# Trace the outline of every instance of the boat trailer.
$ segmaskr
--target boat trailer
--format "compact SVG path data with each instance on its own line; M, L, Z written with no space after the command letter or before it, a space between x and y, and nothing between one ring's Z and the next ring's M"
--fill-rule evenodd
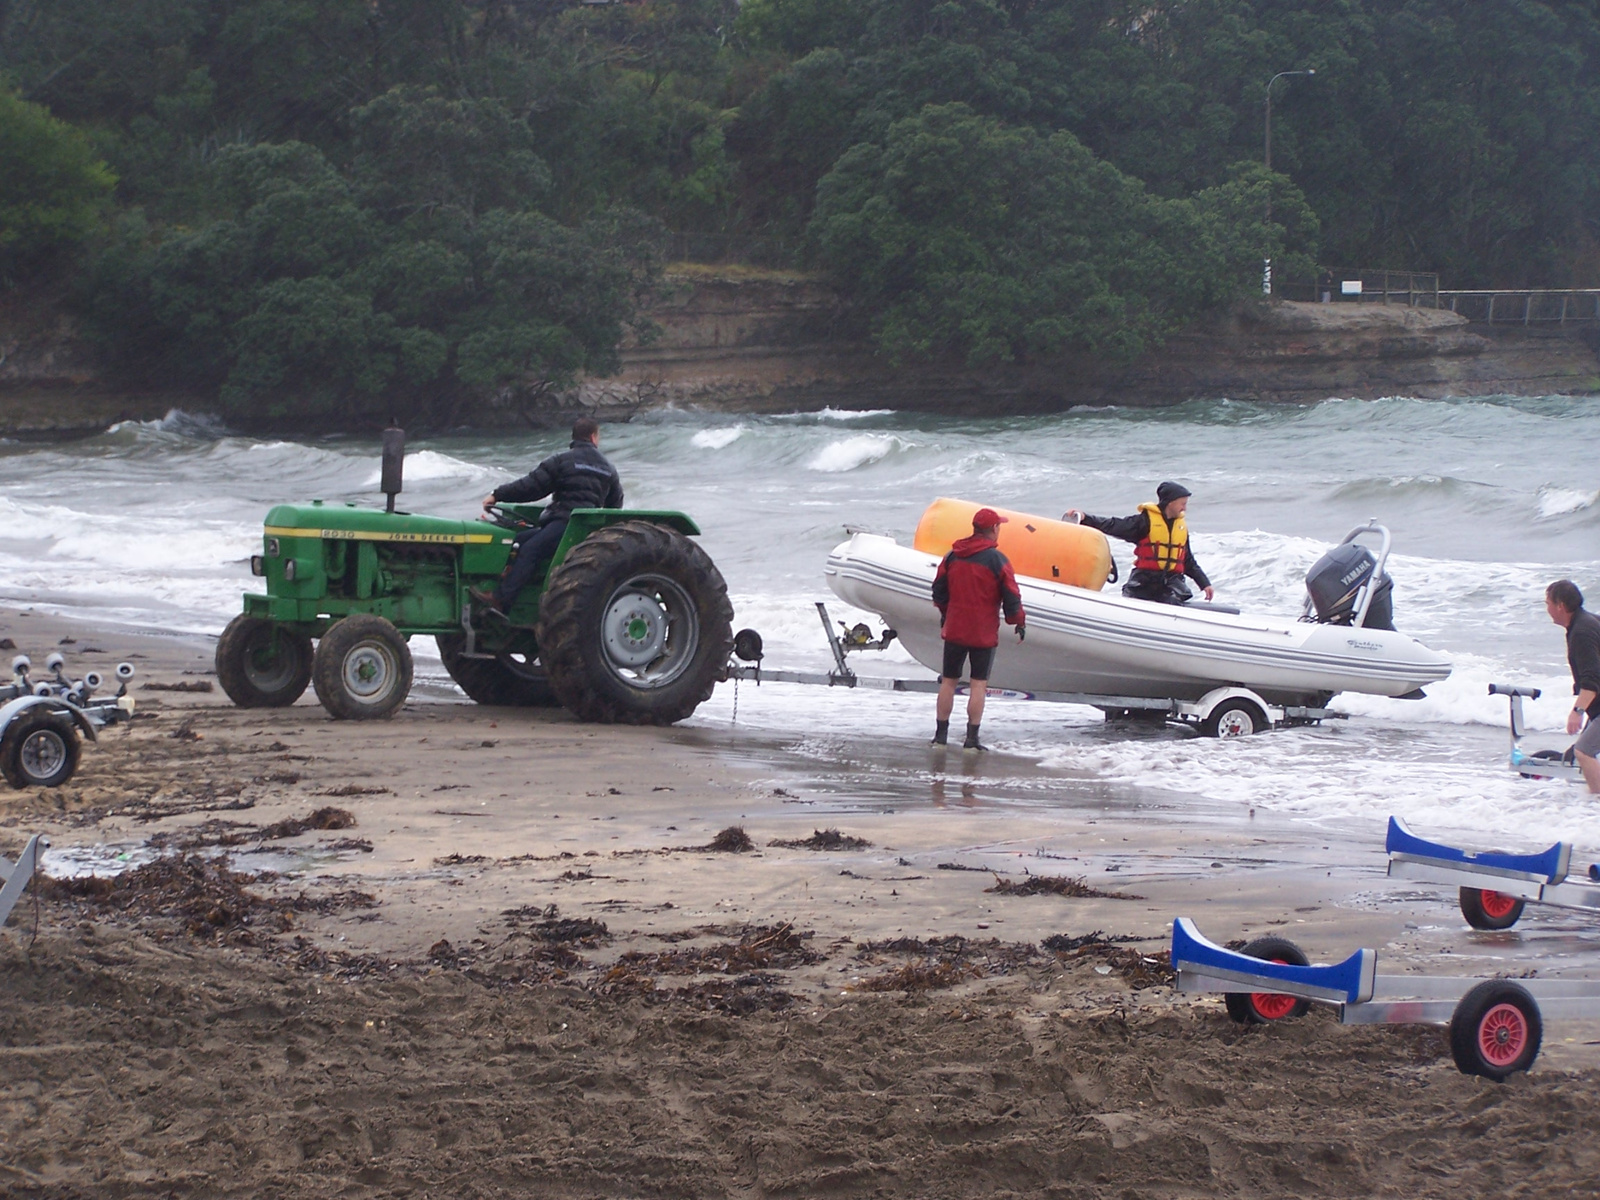
M1336 965L1311 964L1293 942L1273 937L1258 939L1236 952L1205 939L1190 919L1180 917L1172 924L1171 963L1177 975L1176 990L1186 993L1223 993L1229 1016L1242 1023L1271 1023L1301 1016L1313 1001L1334 1005L1342 1024L1449 1024L1452 1057L1461 1072L1497 1080L1530 1068L1541 1046L1544 1018L1600 1018L1600 980L1517 979L1378 974L1377 952L1363 948Z
M1573 844L1562 841L1537 854L1468 851L1419 838L1398 818L1390 816L1386 841L1389 877L1459 887L1459 907L1471 927L1482 930L1509 929L1520 918L1527 903L1542 904L1561 908L1600 911L1600 868L1590 866L1588 880L1569 880Z
M1261 728L1256 713L1265 714L1270 729L1310 725L1329 719L1346 719L1347 714L1319 707L1275 705L1245 687L1217 687L1197 700L989 688L988 698L1075 704L1098 708L1110 718L1143 718L1153 721L1175 721L1194 726L1212 737L1249 736ZM735 637L734 657L727 665L725 679L792 683L815 686L875 689L906 693L937 694L940 679L909 679L857 674L847 663L848 653L885 650L898 638L895 631L887 628L877 637L864 622L851 627L838 621L843 633L836 635L825 602L814 602L836 666L829 672L770 669L763 666L764 646L757 630L741 629ZM963 682L957 694L965 694L968 686Z

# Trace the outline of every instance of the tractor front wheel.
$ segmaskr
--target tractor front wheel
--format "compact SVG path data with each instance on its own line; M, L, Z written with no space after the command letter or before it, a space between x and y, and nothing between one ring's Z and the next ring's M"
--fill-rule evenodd
M491 658L465 657L465 635L438 635L436 640L444 667L452 679L470 699L481 705L512 707L552 707L561 705L535 652L524 653L515 649L498 652Z
M219 681L225 693L240 707L279 707L291 705L303 694L311 678L313 656L311 639L303 634L262 618L240 613L229 623L220 637L216 648L215 663Z
M19 714L5 730L0 746L0 772L13 787L58 787L69 781L79 763L80 747L77 731L71 718L61 713L36 708Z
M413 661L408 645L393 624L386 619L368 614L352 614L335 623L319 640L314 657L312 677L317 696L330 715L337 719L361 720L388 717L404 702L413 681Z
M596 722L665 725L686 718L711 694L732 652L732 608L723 578L704 549L676 530L644 521L625 521L599 530L574 548L551 576L542 598L537 639L551 686L563 704L581 719Z

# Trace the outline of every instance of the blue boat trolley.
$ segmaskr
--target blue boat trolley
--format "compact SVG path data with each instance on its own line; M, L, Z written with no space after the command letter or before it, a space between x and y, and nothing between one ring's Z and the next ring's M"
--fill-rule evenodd
M1541 1046L1544 1018L1600 1018L1600 980L1521 980L1379 974L1375 950L1361 949L1340 963L1312 965L1293 943L1278 937L1259 938L1236 952L1205 939L1190 919L1180 918L1173 923L1171 961L1177 975L1177 990L1186 993L1223 993L1230 1017L1243 1023L1270 1023L1302 1015L1313 1001L1336 1005L1342 1024L1448 1023L1453 1060L1462 1072L1498 1080L1530 1068Z
M1517 923L1527 903L1600 911L1600 881L1568 879L1573 844L1562 841L1534 855L1468 851L1419 838L1398 818L1390 816L1386 841L1389 877L1458 887L1460 909L1471 927L1482 930L1504 930Z

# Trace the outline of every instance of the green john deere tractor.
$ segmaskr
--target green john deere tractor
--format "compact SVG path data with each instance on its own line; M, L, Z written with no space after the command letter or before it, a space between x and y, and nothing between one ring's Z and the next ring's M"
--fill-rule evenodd
M413 678L410 636L433 635L448 673L472 700L492 706L564 706L582 719L606 723L667 724L687 717L708 697L725 669L732 644L732 611L722 574L691 537L701 532L686 515L673 511L576 509L545 575L524 589L504 619L472 601L469 587L493 587L508 564L516 532L538 519L540 505L499 504L481 519L464 521L395 512L403 441L386 430L383 487L389 498L387 511L319 501L271 508L265 519L263 553L252 558L252 573L265 578L266 594L245 594L243 612L228 624L217 645L216 667L223 690L241 707L293 705L309 684L335 719L386 718L404 702Z

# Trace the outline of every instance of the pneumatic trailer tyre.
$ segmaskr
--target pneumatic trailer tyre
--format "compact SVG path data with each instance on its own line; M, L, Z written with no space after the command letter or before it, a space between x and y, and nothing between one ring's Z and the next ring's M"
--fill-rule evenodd
M1452 1056L1460 1072L1500 1081L1515 1072L1528 1070L1537 1056L1542 1040L1542 1018L1536 1003L1526 988L1507 980L1491 979L1480 983L1466 993L1454 1011L1449 1028Z
M1249 701L1240 699L1230 699L1222 702L1206 717L1201 726L1203 733L1208 736L1222 738L1247 736L1271 727L1266 714L1256 705Z
M436 640L445 669L452 679L470 699L482 705L514 707L555 707L561 703L550 686L547 674L537 656L512 650L496 654L492 659L464 657L465 639L464 635L438 635Z
M732 610L724 580L709 556L693 541L673 529L643 521L626 521L601 529L576 546L553 573L542 599L537 639L552 688L562 704L583 720L611 723L669 724L687 717L711 694L727 663L732 646Z
M37 708L20 714L7 726L0 747L0 773L16 788L61 786L70 780L79 762L80 748L77 731L71 718L61 713Z
M259 617L241 614L233 618L220 636L216 649L215 664L219 681L225 693L240 707L278 707L291 705L303 694L311 679L313 655L310 637Z
M403 637L389 620L369 614L352 614L335 623L317 643L312 674L316 694L327 711L336 719L364 720L388 717L403 703L410 690L413 674L412 657Z
M1514 926L1524 911L1525 903L1523 899L1492 890L1463 887L1459 889L1459 905L1465 919L1472 928L1485 931L1504 930Z
M1302 1017L1310 1007L1310 1000L1277 993L1227 993L1224 998L1226 1011L1233 1020L1242 1024L1265 1024ZM1266 936L1253 940L1239 951L1248 956L1280 964L1303 966L1309 965L1309 960L1302 950L1291 941L1276 936Z

